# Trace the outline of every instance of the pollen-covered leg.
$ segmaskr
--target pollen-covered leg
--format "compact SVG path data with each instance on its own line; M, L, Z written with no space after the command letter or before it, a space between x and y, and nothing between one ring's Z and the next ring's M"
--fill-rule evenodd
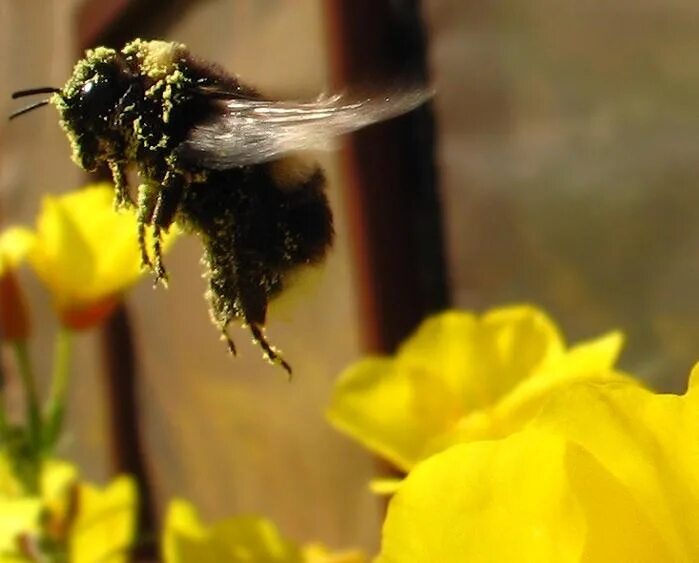
M226 328L222 328L221 333L221 339L225 341L227 345L229 351L233 356L237 356L237 350L234 342L229 335Z
M254 323L248 323L254 340L262 349L267 359L272 363L277 364L284 368L291 378L292 373L291 366L283 359L278 350L275 349L265 338L262 327Z
M155 276L154 283L154 287L161 283L167 288L168 278L167 273L164 266L162 258L162 232L160 228L157 224L153 224L153 240L152 244L153 260L152 270Z
M146 241L146 228L152 221L156 201L154 194L154 188L147 184L141 184L138 188L138 211L137 215L138 235L138 240L141 256L141 264L143 268L148 268L152 273L154 270L154 266L148 253Z
M128 192L128 185L126 180L126 176L123 164L111 160L108 162L115 188L115 208L119 209L133 206L133 202Z
M156 282L161 281L167 284L167 274L162 259L162 231L166 232L172 224L182 199L186 182L183 176L177 173L167 173L158 192L152 216L153 233L154 237L153 246L153 259Z

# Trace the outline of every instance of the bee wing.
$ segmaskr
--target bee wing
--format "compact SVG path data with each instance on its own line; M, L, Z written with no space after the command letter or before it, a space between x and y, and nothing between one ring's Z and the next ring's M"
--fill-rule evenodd
M418 107L432 96L433 92L423 89L412 89L375 97L353 100L349 100L340 95L319 98L315 101L307 103L242 99L234 99L218 102L222 105L223 113L219 118L193 128L180 150L185 157L207 168L223 169L266 162L291 151L328 149L331 139L374 123L392 118Z

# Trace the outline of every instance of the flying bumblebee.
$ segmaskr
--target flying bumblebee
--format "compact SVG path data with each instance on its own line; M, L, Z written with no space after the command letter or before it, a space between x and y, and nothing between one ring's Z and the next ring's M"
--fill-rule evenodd
M332 215L325 192L325 177L320 167L290 152L323 148L334 137L412 110L430 97L426 89L405 90L388 96L351 100L338 95L303 103L269 100L219 67L195 59L182 43L135 39L120 51L102 46L86 52L63 88L44 87L14 92L13 99L42 93L52 96L13 113L11 118L50 103L60 112L60 122L70 142L73 160L88 172L106 164L114 178L116 206L136 206L142 263L154 273L156 282L167 280L161 254L161 236L174 222L202 237L209 288L207 294L212 319L235 355L235 347L226 330L233 319L247 326L268 360L291 372L289 365L263 335L268 301L284 290L293 269L322 261L334 237ZM127 185L126 170L130 166L136 167L141 181L134 199ZM152 248L146 248L146 227L153 228Z

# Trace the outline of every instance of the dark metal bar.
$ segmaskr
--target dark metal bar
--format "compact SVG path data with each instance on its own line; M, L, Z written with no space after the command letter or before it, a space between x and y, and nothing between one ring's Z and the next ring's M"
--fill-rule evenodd
M370 351L391 352L416 326L426 314L443 308L449 304L439 201L437 193L437 173L434 163L434 128L431 107L427 105L409 114L359 132L348 141L343 157L348 186L347 195L355 258L358 267L361 314L365 348ZM328 5L328 20L333 80L336 87L350 90L354 87L390 88L401 82L427 81L426 43L418 0L329 0Z

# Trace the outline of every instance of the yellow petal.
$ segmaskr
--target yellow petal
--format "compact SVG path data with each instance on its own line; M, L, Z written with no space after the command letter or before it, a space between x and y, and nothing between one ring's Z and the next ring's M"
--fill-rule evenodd
M0 500L0 562L4 556L8 557L19 554L19 537L24 534L36 533L38 529L39 518L42 508L42 503L40 499L35 497L27 497L10 500Z
M165 563L186 563L190 561L197 561L201 563L215 563L222 554L217 554L210 548L207 553L207 547L210 542L210 533L200 520L194 506L184 500L171 501L167 512L163 536L163 553Z
M623 339L620 333L614 332L597 339L577 345L522 381L499 401L489 409L475 411L463 417L448 433L435 437L433 442L427 449L434 452L439 451L452 444L467 441L503 437L522 428L541 408L551 395L556 393L560 388L575 382L593 382L618 381L639 385L638 381L632 377L613 370L612 366L618 357L622 345Z
M554 434L537 430L526 430L500 440L457 445L421 463L409 475L390 504L383 532L382 548L379 563L416 563L440 561L466 561L470 563L504 561L528 561L559 563L586 561L598 563L673 561L666 545L625 484L617 480L583 448Z
M349 550L338 552L331 551L321 544L309 544L303 548L303 563L365 563L367 560L364 554L358 550Z
M568 479L568 485L575 496L580 509L585 514L586 532L580 560L586 562L613 562L628 561L654 563L661 561L691 561L682 553L675 553L665 540L662 533L649 516L652 507L642 506L630 483L624 483L615 477L589 452L569 441L565 463Z
M390 503L384 527L380 563L454 561L534 561L542 563L577 561L583 541L576 532L584 523L567 489L563 464L564 444L562 440L538 435L530 440L531 434L518 434L501 441L481 442L455 446L420 463L408 476Z
M479 376L487 379L491 399L487 404L491 404L512 390L515 386L548 363L558 359L564 351L564 342L555 324L545 313L531 306L523 305L494 309L483 316L477 349L478 355L475 362L478 367L474 378Z
M391 495L396 492L402 483L402 479L396 478L378 478L370 480L369 487L372 493L379 495Z
M688 561L699 561L699 442L699 394L692 389L684 396L655 394L639 386L615 382L609 382L603 385L578 384L569 387L552 397L534 422L534 426L560 435L584 448L616 479L626 484L675 557L667 560L679 561L681 556L689 553Z
M699 362L693 366L690 374L688 386L688 390L694 390L699 389Z
M113 203L113 188L111 184L103 183L89 186L81 190L58 197L45 197L37 223L37 238L30 256L32 265L39 276L51 292L59 312L76 312L113 298L138 279L141 274L141 256L138 242L136 214L132 209L115 211ZM168 248L175 236L167 236L163 248Z
M137 505L137 497L136 486L132 478L123 476L116 479L103 490L88 484L81 484L78 499L78 514L71 530L69 549L71 563L93 563L98 560L112 563L125 562L131 559L130 551L134 541Z
M82 295L88 292L92 285L94 258L87 243L82 237L75 221L56 198L48 196L43 199L42 209L37 222L37 233L38 241L32 254L30 260L37 274L50 290L59 308L65 307L67 303L83 301Z
M32 250L36 242L36 236L28 229L21 227L11 227L0 233L0 275L5 268L16 268Z
M468 312L449 311L426 320L412 337L403 344L395 358L368 358L348 368L338 379L327 415L331 424L407 472L420 459L459 441L505 435L520 428L538 409L547 396L557 385L576 379L618 377L610 369L618 355L622 340L617 332L567 350L557 328L545 314L534 307L524 305L495 309L479 318Z
M170 503L167 514L163 536L163 553L165 563L220 563L228 561L238 563L301 563L301 553L299 549L283 538L272 523L262 518L246 517L229 518L208 528L201 522L195 508L187 501L177 500Z
M327 412L327 418L336 428L351 436L364 445L406 471L420 458L424 444L434 432L408 407L413 403L414 387L411 380L395 369L392 360L384 358L369 358L350 366L340 377L336 384L331 404Z

